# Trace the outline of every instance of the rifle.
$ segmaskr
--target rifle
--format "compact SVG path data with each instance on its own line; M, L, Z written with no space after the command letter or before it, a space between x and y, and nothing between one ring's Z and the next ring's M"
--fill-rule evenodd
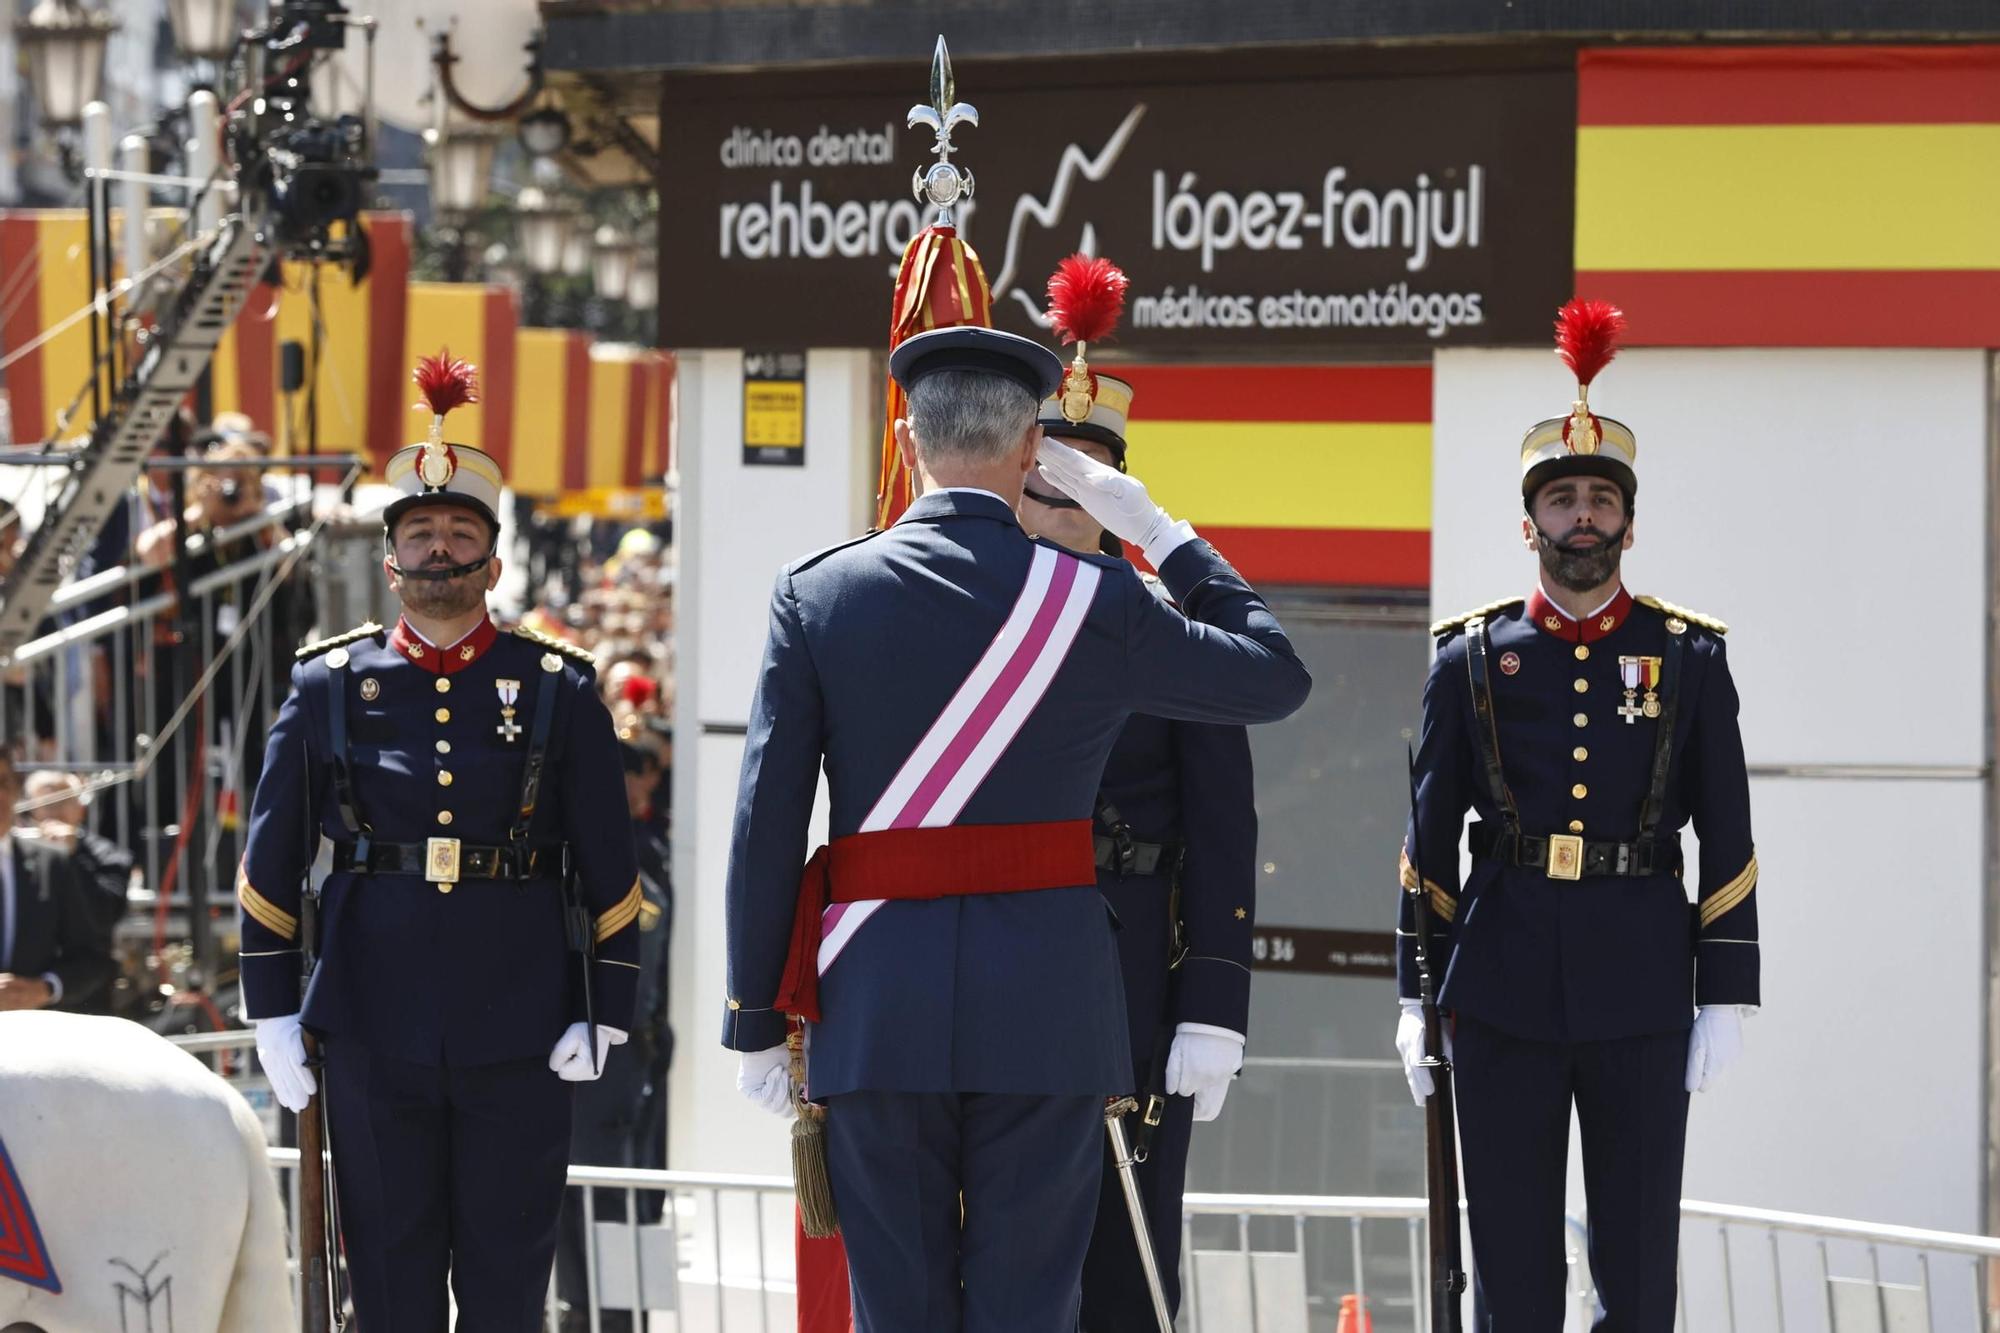
M1461 1333L1461 1297L1466 1285L1460 1242L1460 1188L1451 1064L1445 1052L1442 1025L1430 963L1430 926L1421 861L1416 768L1413 751L1406 746L1411 809L1411 858L1414 881L1414 951L1425 1037L1424 1067L1430 1071L1434 1090L1426 1102L1426 1172L1432 1333Z
M593 1071L601 1074L598 1061L597 1025L594 1008L593 973L596 953L595 918L584 901L578 873L569 856L564 855L561 884L566 936L569 947L579 960L581 997L585 1014L586 1032Z
M344 1326L339 1295L336 1246L338 1227L331 1158L327 1151L327 1116L324 1091L325 1067L315 1036L302 1029L308 1068L313 1070L318 1088L298 1116L301 1301L301 1333L331 1333ZM316 923L317 896L309 891L302 898L301 938L305 945L305 975L308 986L316 960L310 940Z
M315 1036L301 1028L307 1067L314 1072L316 1090L297 1119L299 1156L300 1312L302 1333L333 1333L345 1327L337 1248L339 1236L338 1204L330 1151L325 1092L326 1068ZM317 929L319 894L311 883L311 856L306 856L301 876L300 942L302 958L301 1013L318 962ZM303 849L317 849L320 833L315 813L309 753L302 768L306 793Z

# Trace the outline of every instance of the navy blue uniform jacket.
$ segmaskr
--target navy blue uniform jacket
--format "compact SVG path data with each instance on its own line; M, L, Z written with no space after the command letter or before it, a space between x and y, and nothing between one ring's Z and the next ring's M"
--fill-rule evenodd
M539 690L555 690L553 724L540 795L526 841L530 846L570 845L597 937L593 1000L597 1022L631 1030L638 982L640 891L618 744L587 657L539 638L491 631L490 621L440 663L438 651L379 630L343 640L350 664L339 674L329 668L332 641L305 650L269 739L239 882L244 998L249 1015L266 1018L300 1010L299 889L322 836L347 841L332 782L329 697L336 675L343 677L356 801L377 842L420 844L433 837L457 837L467 846L505 846L520 802L529 726ZM550 874L523 881L466 879L447 892L418 875L335 872L322 885L318 964L302 1013L307 1026L365 1042L382 1056L428 1065L474 1065L546 1055L569 1022L583 1020L580 979L567 944L559 880ZM516 686L515 732L504 728L507 686Z
M1621 657L1665 658L1670 635L1684 638L1662 835L1692 823L1700 841L1699 866L1668 864L1651 876L1553 880L1542 870L1478 857L1461 887L1459 845L1467 810L1496 825L1499 817L1476 747L1465 635L1466 616L1438 624L1439 648L1424 691L1417 825L1443 1008L1465 1013L1515 1036L1539 1041L1593 1041L1686 1029L1697 1005L1758 1003L1757 876L1738 705L1719 623L1623 594L1581 626L1538 597L1486 608L1499 758L1527 835L1574 834L1590 841L1626 842L1638 835L1659 720L1626 716ZM1412 946L1415 894L1402 893L1398 976L1402 996L1418 994ZM1401 870L1404 889L1415 886L1406 836Z
M769 635L749 727L727 884L729 999L723 1042L734 1050L762 1050L784 1040L786 1018L772 1008L783 968L818 776L825 766L833 837L852 834L986 650L1019 596L1036 546L1001 499L978 491L940 491L920 498L895 527L792 564L776 580ZM862 927L820 980L823 1021L811 1027L809 1085L815 1098L854 1090L1099 1095L1129 1088L1132 1076L1117 952L1103 895L1091 884L1035 892L890 902ZM1235 724L1279 720L1304 702L1311 680L1264 602L1209 545L1196 539L1167 557L1160 576L1186 616L1158 602L1125 561L1078 555L1102 571L1075 642L1031 715L955 821L964 825L1090 820L1107 755L1131 713Z

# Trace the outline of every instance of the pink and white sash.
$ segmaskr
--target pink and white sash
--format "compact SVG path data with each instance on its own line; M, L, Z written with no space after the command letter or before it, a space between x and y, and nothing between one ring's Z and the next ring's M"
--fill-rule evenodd
M862 822L858 832L952 825L1034 710L1076 640L1101 576L1101 570L1068 554L1037 545L1020 597L991 644ZM822 976L883 899L832 904L822 915L817 967Z

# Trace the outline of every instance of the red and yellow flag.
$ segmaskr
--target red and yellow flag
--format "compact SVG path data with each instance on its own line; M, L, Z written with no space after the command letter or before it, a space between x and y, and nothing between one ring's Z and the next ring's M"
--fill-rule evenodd
M1628 314L1633 345L2000 346L2000 56L2000 45L1916 47L1823 45L1798 47L1585 50L1579 59L1575 264L1577 293L1618 303Z
M1253 583L1424 589L1429 584L1431 485L1431 369L1427 366L1130 366L1110 371L1134 384L1133 415L1126 432L1130 470L1169 513L1188 520Z

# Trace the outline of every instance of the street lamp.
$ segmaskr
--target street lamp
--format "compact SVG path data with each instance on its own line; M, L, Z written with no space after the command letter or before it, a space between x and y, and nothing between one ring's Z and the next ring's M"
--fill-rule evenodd
M530 186L522 189L516 197L515 208L518 218L519 251L529 272L539 275L553 274L562 268L567 246L580 213L575 205L561 198L553 197L538 187Z
M563 276L575 278L587 275L592 271L592 252L593 236L587 228L577 227L572 230L563 248L560 268Z
M219 63L226 60L233 54L240 31L237 0L168 0L168 13L176 47L184 58Z
M593 239L592 272L595 293L602 300L620 300L625 297L633 272L636 248L629 235L612 225L606 224L597 229Z
M518 123L518 139L525 151L536 159L545 159L560 153L569 143L572 136L572 127L568 115L557 105L545 104L522 115Z
M429 164L432 207L437 213L461 218L475 212L489 193L494 154L506 130L485 123L454 126L441 135L434 129L424 132L430 158Z
M121 26L116 18L102 11L84 9L78 0L40 0L15 31L28 56L28 75L36 95L42 123L51 128L72 128L80 123L84 106L100 97L106 44L111 33Z
M638 312L650 311L658 305L658 278L656 261L651 255L641 255L634 264L625 293L625 301L629 308Z

